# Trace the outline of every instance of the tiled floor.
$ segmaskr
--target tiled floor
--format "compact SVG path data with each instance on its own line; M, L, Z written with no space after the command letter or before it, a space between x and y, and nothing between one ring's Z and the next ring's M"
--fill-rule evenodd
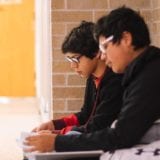
M36 100L35 98L25 98L19 99L21 98L11 99L8 103L6 100L0 98L0 159L3 160L22 160L23 155L21 150L18 146L16 142L16 138L20 136L20 132L23 131L29 131L34 127L40 122L40 118Z

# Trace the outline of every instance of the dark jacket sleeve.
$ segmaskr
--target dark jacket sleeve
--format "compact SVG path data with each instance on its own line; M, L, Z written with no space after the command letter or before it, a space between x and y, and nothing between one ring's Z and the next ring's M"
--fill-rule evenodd
M60 119L54 120L53 121L55 128L56 129L60 129L60 130L64 128L65 129L64 127L71 126L73 126L73 128L80 128L77 126L83 126L85 124L89 117L92 111L93 103L94 105L95 97L93 96L95 93L95 86L91 76L87 79L86 84L84 99L84 102L81 108L80 112L75 113L71 115L64 117Z
M135 78L125 91L123 107L119 116L118 121L115 128L106 128L100 131L94 132L92 133L79 135L57 136L55 142L55 147L56 151L68 151L89 150L102 149L106 151L111 150L128 147L130 147L138 143L147 130L150 128L154 121L160 117L160 78L159 61L150 67L146 67L143 73L139 75Z
M71 126L76 126L77 125L78 127L79 123L79 122L76 115L75 114L71 114L71 115L66 116L60 119L53 120L53 125L54 123L55 130L59 130L63 129L68 126L71 128ZM68 130L67 127L66 130ZM63 132L65 133L64 130Z
M84 103L81 108L81 111L77 113L72 114L61 118L59 119L53 120L53 124L54 124L56 130L59 130L67 128L69 125L69 127L74 126L72 127L82 125L87 121L87 117L88 118L92 108L89 106L91 106L90 103L88 105L88 98L91 98L89 94L90 94L89 89L90 87L91 89L91 78L90 76L87 80L86 84L85 93L84 99ZM91 101L93 101L92 99Z

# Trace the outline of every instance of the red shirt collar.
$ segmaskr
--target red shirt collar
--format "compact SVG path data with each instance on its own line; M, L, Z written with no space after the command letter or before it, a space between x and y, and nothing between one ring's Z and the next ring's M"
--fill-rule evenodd
M95 77L94 75L92 76L95 84L96 86L96 88L98 88L100 84L104 74L100 77Z

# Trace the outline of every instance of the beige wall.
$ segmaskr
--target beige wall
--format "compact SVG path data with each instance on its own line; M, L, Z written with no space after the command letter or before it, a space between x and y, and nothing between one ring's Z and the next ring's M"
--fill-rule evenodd
M160 1L158 0L52 0L52 31L53 53L53 108L54 118L73 112L78 111L81 106L84 92L84 87L85 81L76 75L70 68L69 63L66 62L63 55L60 50L62 42L65 36L75 25L79 24L81 20L95 21L104 14L115 8L119 6L125 5L133 8L139 10L144 17L148 24L151 32L151 36L153 41L153 44L158 45L160 44Z
M153 6L151 19L152 25L151 31L152 35L151 35L153 40L153 44L157 45L155 46L160 46L160 28L159 30L160 26L160 1L158 0L154 0L150 1L152 2L152 8Z

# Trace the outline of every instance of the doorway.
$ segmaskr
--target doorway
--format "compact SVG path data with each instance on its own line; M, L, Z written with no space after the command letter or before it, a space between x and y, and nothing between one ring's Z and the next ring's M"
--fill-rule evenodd
M35 6L34 1L30 0L26 0L16 1L12 0L8 1L2 0L0 2L0 36L1 34L0 43L1 44L0 51L0 72L1 76L0 81L0 96L14 97L35 96L36 92L35 91L35 59L34 55L35 49L34 41L35 37L34 20L35 14L34 10Z

